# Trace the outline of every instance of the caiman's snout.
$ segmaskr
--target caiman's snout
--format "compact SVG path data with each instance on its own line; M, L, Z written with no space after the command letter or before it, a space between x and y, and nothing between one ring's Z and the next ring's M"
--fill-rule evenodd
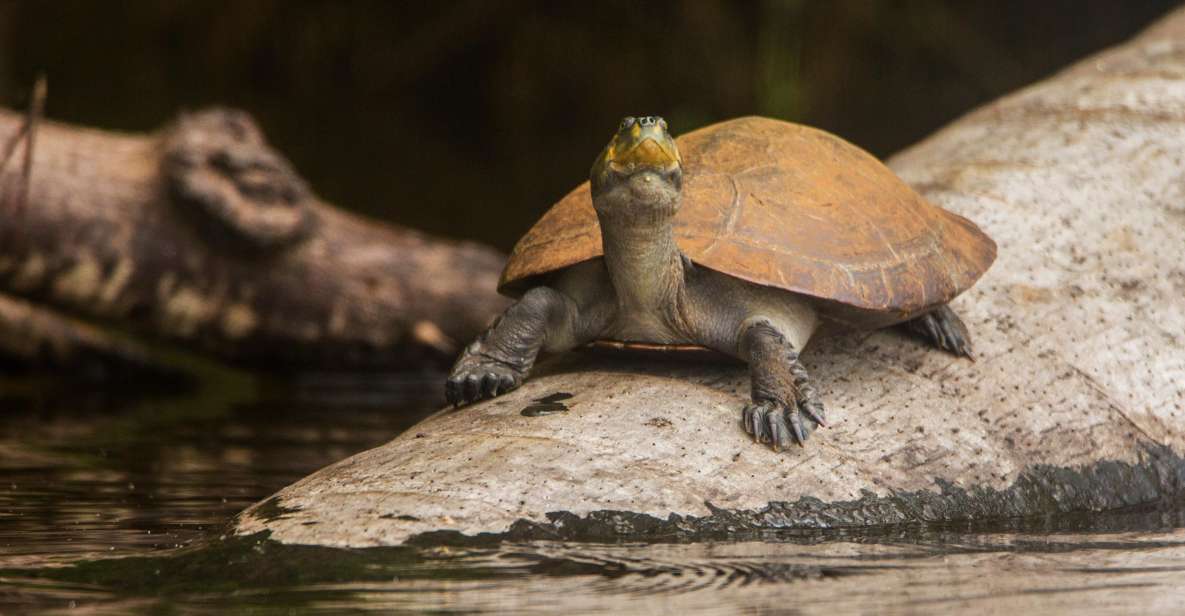
M607 147L604 154L605 162L619 173L631 174L638 171L647 170L666 172L679 165L681 161L676 144L668 132L666 120L658 116L631 117L623 119L614 138Z

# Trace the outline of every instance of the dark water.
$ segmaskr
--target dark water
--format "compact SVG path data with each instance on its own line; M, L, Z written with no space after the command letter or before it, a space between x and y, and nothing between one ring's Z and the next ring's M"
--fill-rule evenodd
M104 393L45 380L0 380L0 614L31 612L112 613L264 613L377 611L387 613L846 613L1185 613L1185 519L1178 510L1150 510L1111 515L1017 521L983 527L908 528L720 537L713 541L673 544L569 544L542 542L458 547L441 545L361 550L282 546L260 537L235 538L224 535L226 522L239 510L319 467L389 439L435 408L439 394L439 376L311 376L284 382L216 372L203 385L176 393Z

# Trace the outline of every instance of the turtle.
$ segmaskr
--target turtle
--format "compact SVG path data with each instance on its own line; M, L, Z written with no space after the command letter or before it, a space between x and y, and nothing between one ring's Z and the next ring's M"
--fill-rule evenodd
M996 259L996 243L971 221L928 202L870 153L834 135L808 126L762 117L744 117L717 123L672 139L666 120L658 116L625 117L592 166L588 180L554 205L515 245L499 281L499 291L517 299L491 327L463 350L446 380L446 400L455 407L503 394L521 385L541 352L556 353L599 342L630 348L710 349L747 362L751 383L750 399L740 411L740 425L753 439L779 450L805 441L817 427L828 425L823 403L799 356L815 334L903 325L940 349L972 359L970 331L948 303L975 283Z

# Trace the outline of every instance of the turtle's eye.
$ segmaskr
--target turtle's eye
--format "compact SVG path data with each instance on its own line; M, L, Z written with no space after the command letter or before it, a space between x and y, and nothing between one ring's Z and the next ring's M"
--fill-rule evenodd
M632 126L636 121L634 117L630 116L625 118L620 122L619 130L624 130Z

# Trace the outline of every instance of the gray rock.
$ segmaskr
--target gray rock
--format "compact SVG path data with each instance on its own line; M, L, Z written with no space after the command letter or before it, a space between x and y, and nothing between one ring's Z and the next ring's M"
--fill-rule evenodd
M813 344L803 355L834 421L804 448L778 453L747 441L737 419L749 389L743 366L705 363L663 363L646 357L580 354L553 363L511 395L457 411L442 411L391 442L317 472L240 515L238 532L269 531L282 542L358 546L402 543L425 533L569 538L660 537L783 527L815 527L994 518L1122 508L1164 501L1185 492L1185 207L1185 15L1179 10L1136 39L968 115L890 161L896 171L935 202L978 222L999 244L999 260L978 285L954 302L976 337L977 362L955 359L890 330L846 336ZM522 411L558 392L572 395L541 415Z

